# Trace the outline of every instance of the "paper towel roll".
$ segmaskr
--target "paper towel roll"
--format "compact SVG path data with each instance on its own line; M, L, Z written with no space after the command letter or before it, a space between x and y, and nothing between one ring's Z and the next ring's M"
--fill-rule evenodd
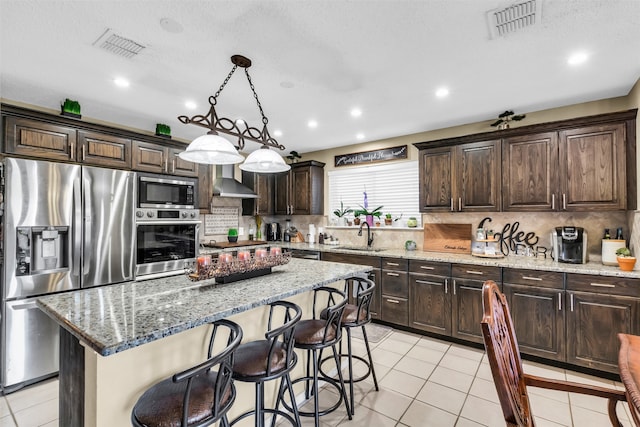
M618 265L616 252L618 248L623 248L627 245L625 240L609 239L602 239L602 263L605 265L611 265L615 266Z

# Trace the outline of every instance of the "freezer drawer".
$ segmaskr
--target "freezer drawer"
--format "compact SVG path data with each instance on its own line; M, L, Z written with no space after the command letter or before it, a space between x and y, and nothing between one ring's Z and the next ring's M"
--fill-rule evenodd
M4 310L4 318L2 334L2 366L1 379L3 387L9 387L24 382L31 382L38 378L56 373L59 366L59 326L36 306L36 298L5 302Z

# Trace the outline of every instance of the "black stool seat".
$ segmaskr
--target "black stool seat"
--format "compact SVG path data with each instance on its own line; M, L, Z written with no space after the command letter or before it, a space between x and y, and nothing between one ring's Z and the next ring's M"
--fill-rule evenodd
M337 328L332 324L327 325L327 320L310 319L299 322L295 332L295 345L297 348L316 347L326 341L335 341Z
M213 322L213 328L209 343L208 357L203 363L174 375L154 385L143 393L134 406L131 416L132 425L136 427L202 427L209 426L220 421L222 426L229 427L226 415L235 400L236 392L232 379L233 352L240 344L242 337L242 330L238 324L224 319ZM213 353L214 345L226 338L226 346L216 354ZM224 334L221 330L227 330Z
M180 427L182 422L183 398L187 388L187 382L175 383L171 377L149 388L139 399L133 411L133 415L140 424L147 426ZM218 372L211 371L195 378L191 384L191 397L187 414L187 425L200 425L205 421L213 419L212 403L215 399L214 391L211 385L216 383ZM222 392L222 396L219 400L222 407L227 406L233 394L230 384Z
M287 349L283 344L278 342L274 346L272 355L269 357L271 342L264 340L241 344L235 352L234 367L234 375L243 377L243 381L251 381L252 376L257 381L261 381L267 374L268 368L266 363L270 363L269 370L272 375L276 375L287 368Z
M233 371L233 378L238 381L255 383L255 409L245 412L232 421L231 426L245 418L253 415L256 427L264 426L264 414L271 414L272 420L270 425L275 426L277 416L284 418L295 427L300 426L299 415L295 407L291 410L293 416L279 409L279 405L283 400L284 393L288 391L290 400L296 400L289 373L295 366L297 362L297 356L294 351L293 341L294 331L301 316L301 309L295 304L285 301L278 301L270 304L269 319L264 339L241 344L235 352ZM275 409L264 408L264 382L281 378L277 396Z

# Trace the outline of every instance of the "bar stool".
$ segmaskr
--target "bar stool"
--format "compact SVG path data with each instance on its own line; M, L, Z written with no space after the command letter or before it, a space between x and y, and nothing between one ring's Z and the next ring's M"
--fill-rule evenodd
M293 404L293 417L278 408L286 388L289 393L289 398L295 403L295 396L291 382L290 373L297 363L297 356L294 350L294 329L301 317L301 308L295 304L285 301L278 301L270 304L269 318L264 340L254 341L242 344L236 349L233 370L233 378L238 381L255 383L255 409L244 413L231 422L231 425L255 413L255 427L264 427L264 413L273 414L272 425L275 424L275 415L280 415L287 419L293 426L300 426L300 420L296 406ZM264 409L264 382L279 378L281 380L275 409ZM284 320L278 322L279 318Z
M355 276L345 279L345 285L344 290L345 294L354 299L353 303L347 304L342 317L342 328L344 328L347 334L347 353L342 353L342 340L339 344L340 358L347 357L348 361L348 377L344 382L349 384L350 407L353 415L355 414L354 389L354 383L362 381L372 375L376 391L379 391L379 388L376 375L365 325L371 322L370 306L375 288L375 284L372 280L362 277ZM366 348L368 361L362 357L357 355L353 355L352 348L352 340L351 329L357 327L361 327L364 341ZM354 378L353 371L353 358L362 361L367 368L367 372L358 378ZM321 360L321 366L325 361L332 359L329 357Z
M315 426L319 427L319 417L334 411L339 407L343 400L350 420L352 416L341 371L338 369L339 383L326 375L319 375L319 352L326 348L331 347L336 365L340 364L335 345L341 340L342 333L341 321L347 300L344 292L335 288L321 287L314 290L312 319L301 320L296 327L294 334L295 348L307 350L306 376L296 379L292 383L305 382L305 397L308 401L313 395L314 408L313 412L298 411L300 416L309 417L313 416L315 420ZM332 406L320 412L318 395L319 389L319 379L332 385L339 391L338 401ZM326 294L326 305L321 309L319 297ZM313 364L313 372L309 371L311 363ZM283 401L283 405L289 409L287 403ZM324 313L324 318L320 318L321 311ZM291 401L293 407L296 401Z
M134 406L131 417L132 425L136 427L154 427L158 426L185 427L205 427L220 421L222 426L228 427L229 423L226 414L236 399L236 392L232 379L233 352L240 344L242 337L242 330L238 324L224 319L212 322L213 328L210 340L207 360L199 365L178 373L156 384L144 392ZM222 341L224 336L228 336L225 348L213 355L214 343ZM226 334L218 329L226 329L228 333Z

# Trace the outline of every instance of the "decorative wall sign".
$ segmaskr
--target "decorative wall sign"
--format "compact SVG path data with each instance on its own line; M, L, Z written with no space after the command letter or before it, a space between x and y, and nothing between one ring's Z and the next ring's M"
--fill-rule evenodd
M204 235L226 235L229 228L238 228L239 224L239 208L235 207L213 207L211 210L211 214L204 215Z
M351 165L373 163L407 158L408 146L404 145L405 146L400 146L382 149L363 152L340 155L335 156L335 167Z

